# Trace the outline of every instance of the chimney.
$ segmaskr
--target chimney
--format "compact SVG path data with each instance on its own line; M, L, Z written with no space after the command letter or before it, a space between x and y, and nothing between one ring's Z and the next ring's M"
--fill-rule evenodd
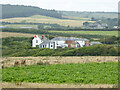
M47 39L49 40L49 35L47 35Z
M44 39L44 35L42 35L42 39Z
M56 37L59 37L57 34Z

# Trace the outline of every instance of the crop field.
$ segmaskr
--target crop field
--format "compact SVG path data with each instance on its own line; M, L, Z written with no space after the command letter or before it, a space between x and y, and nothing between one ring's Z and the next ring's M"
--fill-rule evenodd
M56 84L64 83L68 83L68 84L72 83L77 84L77 83L88 84L118 84L118 63L116 62L111 62L97 63L94 62L90 63L85 63L79 64L81 63L75 64L70 63L68 64L64 64L46 65L33 65L21 67L14 67L6 68L2 69L2 78L3 82L26 82L43 83L58 83Z
M48 32L52 32L65 33L71 33L78 34L82 34L95 35L105 35L114 36L118 36L118 31L50 31Z
M36 34L29 34L23 33L19 33L7 32L2 32L2 38L11 37L32 37Z
M51 56L46 57L42 56L44 57L3 57L2 60L2 67L4 67L2 70L3 79L2 86L4 88L22 88L20 87L29 88L106 88L110 87L109 88L117 87L117 85L118 79L117 81L118 75L118 57L116 56L92 56L72 57L57 57L59 56L53 57L49 57ZM26 60L26 61L25 65L20 65L14 66L14 63L17 62L20 64L22 60Z
M15 23L16 22L20 22L18 23L25 21L23 22L30 23L45 23L54 24L58 24L62 26L69 26L67 25L74 27L79 27L83 26L83 23L87 21L90 22L95 22L93 21L88 21L87 19L81 20L75 20L61 19L54 18L40 15L33 15L35 16L28 17L24 17L14 18L4 19L0 20L0 21L7 22Z

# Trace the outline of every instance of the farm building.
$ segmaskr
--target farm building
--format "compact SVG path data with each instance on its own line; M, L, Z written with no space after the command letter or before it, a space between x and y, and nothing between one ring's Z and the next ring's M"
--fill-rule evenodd
M95 42L90 42L90 44L91 46L99 44L103 44L101 42L97 42L93 41Z
M40 48L48 48L53 49L62 48L69 47L76 48L89 46L89 40L87 39L77 38L73 37L67 38L60 37L56 37L50 40L49 41L49 36L45 37L44 35L40 36L37 35L33 37L35 38L32 40L32 47L36 47L38 44Z
M9 28L6 26L0 26L0 28Z
M17 27L20 29L36 29L38 28L32 27Z

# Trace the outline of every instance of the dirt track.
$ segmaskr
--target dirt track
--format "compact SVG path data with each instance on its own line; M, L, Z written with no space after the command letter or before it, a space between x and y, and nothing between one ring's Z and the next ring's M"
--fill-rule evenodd
M91 84L53 84L39 83L9 83L6 82L2 83L2 88L114 88L118 85L109 84L111 85L105 84L95 84L97 85Z
M2 66L7 67L9 67L14 66L15 62L19 62L19 65L23 59L24 60L27 62L24 64L28 65L31 65L39 63L55 64L59 64L74 63L83 63L96 62L100 62L98 63L105 62L118 62L118 56L90 56L76 57L60 57L56 56L58 57L3 57L2 60Z

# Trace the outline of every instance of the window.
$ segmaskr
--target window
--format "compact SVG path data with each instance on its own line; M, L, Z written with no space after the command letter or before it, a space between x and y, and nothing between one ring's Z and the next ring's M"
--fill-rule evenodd
M38 40L36 40L36 43L38 43Z
M53 45L50 46L53 47Z

